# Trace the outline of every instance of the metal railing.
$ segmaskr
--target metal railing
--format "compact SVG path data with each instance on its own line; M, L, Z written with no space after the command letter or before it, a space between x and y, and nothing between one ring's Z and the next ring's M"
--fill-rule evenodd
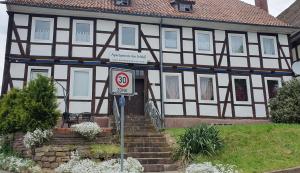
M154 105L153 101L148 101L145 106L145 113L149 116L150 116L152 122L156 129L157 130L158 130L162 129L163 125L163 121L161 117L161 115L159 111Z
M114 95L113 108L113 113L115 120L116 129L119 133L120 129L120 124L121 126L120 122L121 124L120 120L120 116L118 104L115 96Z

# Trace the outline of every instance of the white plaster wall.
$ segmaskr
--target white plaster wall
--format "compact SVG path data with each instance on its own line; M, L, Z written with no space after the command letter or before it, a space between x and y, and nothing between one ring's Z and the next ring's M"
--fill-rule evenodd
M278 38L281 45L289 45L288 40L288 36L284 34L278 34Z
M19 47L17 43L11 43L11 49L10 53L13 54L21 55L19 54L21 54L20 51ZM22 43L23 50L25 51L26 54L26 43Z
M58 17L57 20L57 27L59 28L66 29L70 28L70 18L68 17Z
M159 27L158 25L142 24L141 23L141 28L142 32L146 35L157 36L159 36Z
M28 26L29 15L21 14L14 14L14 19L16 26Z
M230 57L231 66L236 67L248 67L247 58L241 57Z
M196 102L187 102L185 103L186 107L186 114L189 116L197 116L197 111Z
M180 56L180 54L178 53L163 53L163 62L166 63L173 63L177 64L181 63Z
M86 58L92 58L93 56L93 48L91 47L74 47L76 46L72 47L72 55L73 57Z
M207 65L214 66L214 56L204 55L197 55L196 58L197 64L200 65Z
M227 57L228 56L224 55L221 62L221 66L228 66L227 59ZM220 57L220 55L216 55L217 63L219 63L221 55Z
M183 115L183 108L182 104L165 104L165 114L168 115Z
M236 117L253 117L252 107L250 106L234 106L235 110L235 113Z
M148 70L148 75L149 81L150 83L154 83L159 84L160 82L160 75L158 74L160 74L158 70Z
M97 37L96 40L97 44L104 45L105 45L105 44L111 35L112 34L102 33L97 33L96 36ZM114 46L115 44L115 36L114 36L111 41L109 45L110 45Z
M192 53L184 53L183 56L184 64L194 64L194 58Z
M222 50L224 43L216 43L216 53L220 54L222 51ZM227 54L227 51L225 46L224 54Z
M68 70L68 66L66 65L55 65L54 68L54 78L57 79L67 79Z
M116 25L116 22L115 21L105 20L97 20L97 30L102 31L107 31L111 32L115 29Z
M227 92L227 88L219 88L219 92L220 98L221 101L225 101L226 94ZM232 100L231 99L230 95L229 93L228 101Z
M109 59L109 54L111 51L115 51L115 48L107 48L104 52L101 58L105 59ZM97 54L95 55L99 56L98 55L103 48L101 47L97 47Z
M158 38L154 38L146 37L146 41L147 40L149 44L152 49L159 49L159 45L160 43ZM141 43L143 44L141 44L142 48L148 48L145 43L144 39L143 38Z
M282 47L282 49L286 58L289 58L290 56L289 47ZM280 51L280 56L283 57L284 57L282 51Z
M69 46L67 45L57 44L55 48L56 50L55 55L57 56L61 56L65 57L68 56L69 52Z
M293 48L292 51L292 55L293 61L296 61L297 60L296 49L297 48Z
M69 106L69 112L74 113L90 112L91 112L91 102L76 102L70 101Z
M105 83L100 82L102 83L98 82L96 84L96 92L95 90L96 97L100 97L103 91L105 84Z
M232 117L232 108L230 103L228 103L226 109L225 113L225 117ZM222 113L224 108L224 104L222 104L220 105L221 109L221 113Z
M25 82L17 80L12 80L13 86L14 88L21 89L23 88L23 83Z
M250 57L250 63L251 67L256 68L261 68L260 62L260 58L256 57Z
M288 59L287 60L281 59L282 68L285 69L289 69L290 66L291 68L291 61L292 60ZM289 68L288 66L289 63Z
M229 82L229 77L227 73L219 73L217 74L218 78L218 85L221 86L228 86Z
M261 117L262 118L267 116L266 113L266 108L264 104L255 104L256 117Z
M225 31L219 30L215 30L215 40L218 41L224 41L225 39Z
M196 99L195 87L189 87L191 86L187 87L186 85L185 90L185 99L189 99L193 100Z
M151 86L155 99L160 99L160 86L151 85ZM149 98L153 99L150 93L150 90L148 94Z
M142 53L146 55L148 62L155 62L155 60L153 56L150 51L146 50L142 51ZM160 62L159 51L154 51L154 55L156 56L158 62Z
M298 54L298 58L300 58L300 45L298 45L297 48Z
M248 42L251 43L258 43L258 39L257 34L258 33L248 32Z
M108 99L104 99L102 105L100 109L99 114L107 114L108 112ZM98 98L95 102L95 111L96 111L98 104L100 100Z
M193 35L192 28L183 27L182 30L182 34L183 38L193 38Z
M21 40L25 40L26 42L27 38L28 30L23 28L17 28L17 31L19 35L20 39ZM14 32L12 32L12 39L15 40L16 40L16 38Z
M293 77L291 76L283 76L283 81L286 82L287 82L293 79Z
M262 89L254 89L253 91L254 97L254 101L257 102L264 102L265 101L264 98L264 93Z
M250 55L253 55L258 56L259 54L259 49L258 45L249 45L249 51Z
M216 116L217 118L218 114L218 109L217 105L199 105L200 112L200 116Z
M194 84L195 83L194 76L194 72L185 71L183 72L184 76L184 84Z
M51 56L52 49L52 45L31 45L30 48L30 54L34 56Z
M251 75L252 81L252 82L253 87L263 87L262 83L262 79L261 75Z
M96 69L96 80L107 80L108 76L109 69L107 68L109 67L103 67L97 66Z
M264 58L263 61L263 67L266 68L279 68L278 60L276 59L270 59Z
M183 50L186 51L193 51L194 49L193 45L193 41L185 40L183 40Z
M58 30L56 34L57 34L56 37L56 41L59 42L64 42L68 43L70 41L69 38L69 31L62 31Z
M25 66L25 64L17 63L11 63L10 66L10 72L11 78L24 78Z
M67 86L67 82L63 81L57 81L58 83L55 82L55 86L57 90L56 95L57 96L64 96L64 92L63 94L64 91L63 86L66 90Z
M65 103L63 99L57 99L58 105L58 110L61 112L65 112Z

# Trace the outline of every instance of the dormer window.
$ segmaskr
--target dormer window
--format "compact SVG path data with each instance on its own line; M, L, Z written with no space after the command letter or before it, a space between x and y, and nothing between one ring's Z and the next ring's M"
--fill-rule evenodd
M192 10L192 4L182 3L180 3L179 6L179 11L184 12L191 12Z
M129 6L130 2L130 0L115 0L116 5L123 6Z
M191 0L171 0L171 2L170 2L172 6L176 9L181 12L192 12L193 8L193 5L195 5L195 1Z

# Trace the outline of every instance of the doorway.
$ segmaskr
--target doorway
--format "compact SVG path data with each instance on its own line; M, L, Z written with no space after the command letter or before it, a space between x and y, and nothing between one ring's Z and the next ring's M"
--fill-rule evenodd
M144 79L136 79L135 84L135 92L136 92L134 96L130 97L126 97L126 101L125 114L128 115L138 115L143 116L144 114Z

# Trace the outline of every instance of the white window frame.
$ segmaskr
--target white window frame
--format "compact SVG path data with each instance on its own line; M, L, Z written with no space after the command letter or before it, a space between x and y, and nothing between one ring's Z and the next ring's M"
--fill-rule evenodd
M35 17L34 17L32 19L31 37L31 42L42 43L52 43L53 41L54 24L54 19L52 18ZM49 39L47 40L36 39L35 36L36 22L37 20L46 21L46 22L50 22L50 24Z
M92 69L90 68L80 68L74 67L72 68L71 68L70 85L70 97L71 99L86 100L91 100L92 98L92 88L93 80L92 82L93 76ZM74 72L77 71L81 71L88 72L89 74L89 81L90 83L89 88L89 92L88 96L75 96L73 95L74 87L73 89L74 79Z
M182 102L183 98L181 97L183 96L182 93L182 74L180 73L163 73L163 78L165 85L163 85L164 93L164 98L166 102ZM166 76L177 76L179 81L178 80L179 90L179 99L169 99L167 98L166 89Z
M249 76L232 76L232 83L233 89L234 99L234 103L237 104L243 104L247 105L252 104L252 98L250 90L250 87ZM244 79L246 80L246 84L247 90L248 101L237 101L236 98L235 80L236 79Z
M278 59L278 53L277 40L275 36L271 36L261 35L260 38L261 42L262 54L263 57L275 57L273 58L277 57ZM274 47L275 53L274 55L270 54L265 54L264 51L264 47L263 40L264 38L269 39L273 39L274 43Z
M137 49L139 44L139 36L138 32L139 34L139 29L138 25L130 24L119 24L119 37L118 41L119 39L118 43L119 41L119 46L123 48L130 48ZM135 28L135 45L128 45L122 44L122 28L125 27Z
M211 74L198 74L197 77L198 93L199 103L217 103L217 92L216 87L217 89L216 82L216 76ZM201 97L201 86L200 88L201 84L200 77L211 78L212 78L213 84L213 88L214 100L202 100Z
M73 20L73 25L72 38L72 42L73 44L86 45L93 45L93 33L94 23L93 21L85 20ZM77 23L82 23L89 24L90 26L90 40L91 41L87 42L76 41L76 32L77 26L76 28Z
M51 78L51 72L52 68L51 67L41 66L30 66L28 67L27 78L27 82L31 81L31 71L34 70L48 70L48 74L47 77L50 78Z
M246 40L246 36L247 35L243 34L230 33L228 34L229 40L228 38L229 42L229 45L230 55L243 56L247 56L247 49L246 45L247 47ZM243 53L238 53L232 52L232 36L238 36L243 38Z
M176 52L180 51L181 44L180 39L180 30L177 28L162 28L162 38L160 39L164 40L162 42L163 50L166 51L176 51ZM176 32L177 36L177 48L167 48L165 44L165 32L168 32L166 31L172 32Z
M196 31L195 32L195 38L196 52L198 53L213 54L214 49L213 44L213 36L211 31L202 31L198 30ZM199 39L198 34L208 34L210 38L210 49L209 51L199 50L199 41L198 41Z
M264 78L265 86L266 94L267 98L267 102L269 102L270 99L269 94L268 85L267 81L271 80L276 81L278 81L278 87L281 88L282 86L282 79L278 77L266 77Z

